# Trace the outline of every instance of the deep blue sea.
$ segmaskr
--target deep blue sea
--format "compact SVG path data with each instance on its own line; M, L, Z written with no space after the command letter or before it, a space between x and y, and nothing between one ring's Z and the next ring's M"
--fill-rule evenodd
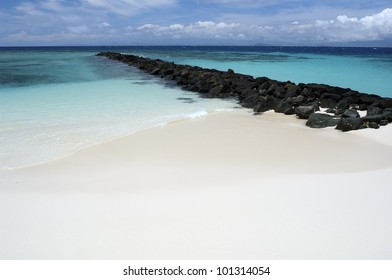
M308 47L179 47L47 47L25 48L0 48L0 169L26 166L61 158L87 147L119 138L147 128L166 124L174 120L197 117L223 110L232 110L237 104L232 100L201 99L196 93L186 92L160 79L149 76L118 62L95 56L98 51L114 51L161 59L181 64L187 64L223 70L230 68L237 72L257 76L263 76L282 81L324 83L388 97L392 97L392 90L390 82L392 75L392 48L342 48Z

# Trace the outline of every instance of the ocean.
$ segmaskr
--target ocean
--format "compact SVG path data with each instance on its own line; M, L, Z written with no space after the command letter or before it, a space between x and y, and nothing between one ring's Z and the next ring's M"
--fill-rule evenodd
M204 99L193 93L183 91L171 83L145 74L124 64L94 56L98 51L115 51L170 61L180 64L187 64L222 70L232 69L237 72L257 76L263 76L282 81L324 83L388 97L392 97L392 88L390 82L392 75L392 48L341 48L307 47L178 47L46 47L24 48L0 48L0 169L10 169L33 165L58 159L90 146L110 141L156 126L164 125L175 120L200 117L215 112L233 110L238 106L234 100Z

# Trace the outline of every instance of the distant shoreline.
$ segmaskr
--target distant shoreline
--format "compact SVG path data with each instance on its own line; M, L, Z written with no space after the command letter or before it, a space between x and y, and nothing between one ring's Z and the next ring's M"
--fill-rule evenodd
M207 47L205 48L216 47L220 48L224 47L243 48L241 47L260 48L306 48L310 49L323 48L327 48L334 49L332 48L342 49L346 48L351 49L392 49L392 47L388 46L371 45L367 46L348 46L342 45L330 46L316 45L312 46L302 45L293 45L295 46L287 45L264 45L260 44L248 45L224 45L220 44L204 45L194 45L196 44L188 45L164 45L160 44L140 45L130 44L132 45L26 45L24 46L20 45L0 46L0 49L13 48L70 48L102 48L107 50L109 48L127 48L131 47L140 48L138 47L157 48L166 47L171 48L176 47L183 48L181 47L192 48L200 48Z

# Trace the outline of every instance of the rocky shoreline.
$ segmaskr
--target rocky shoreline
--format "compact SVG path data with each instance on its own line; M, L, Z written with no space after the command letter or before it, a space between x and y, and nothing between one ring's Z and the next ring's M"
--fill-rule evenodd
M297 84L290 82L282 82L263 77L255 78L251 76L237 73L228 68L227 72L186 65L179 65L157 59L152 59L112 52L100 52L96 56L102 56L125 63L152 75L159 76L163 79L173 81L184 90L195 92L206 98L236 98L241 106L253 109L256 115L269 110L288 115L296 115L302 119L307 119L307 126L314 128L334 127L339 130L346 131L368 128L376 129L392 122L392 98L384 98L377 95L362 93L349 89L320 84ZM319 108L326 108L325 112L321 112ZM359 111L363 112L362 117Z

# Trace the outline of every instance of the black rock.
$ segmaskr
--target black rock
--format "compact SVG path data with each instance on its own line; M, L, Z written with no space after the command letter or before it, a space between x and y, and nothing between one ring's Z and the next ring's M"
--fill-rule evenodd
M209 94L210 96L219 97L227 97L229 95L228 88L223 85L218 85L210 89Z
M337 101L334 100L330 98L325 99L321 100L320 105L320 107L325 108L335 108L337 105Z
M325 93L321 95L320 99L322 100L327 99L331 99L335 101L336 101L336 103L341 100L343 96L340 94L329 93Z
M292 103L291 105L290 101L286 100L283 100L279 101L276 105L274 111L275 109L275 112L279 113L283 113L288 110L293 108Z
M374 122L369 122L368 125L369 128L377 129L381 126L380 125Z
M336 129L340 130L344 132L353 130L357 130L361 128L362 124L362 122L361 118L342 118L336 127Z
M300 89L297 85L290 83L288 83L285 87L285 92L286 92L285 96L286 98L295 96L299 91Z
M379 101L379 107L383 109L388 108L392 108L392 98L384 98L380 100Z
M302 104L306 101L306 99L303 95L299 95L295 97L292 97L290 100L290 101L294 106L298 106Z
M296 115L301 119L308 119L311 114L317 111L319 111L319 106L316 104L312 105L300 106L295 109L295 111Z
M295 113L295 108L293 107L289 108L286 109L286 111L285 109L283 113L286 115L294 115Z
M254 111L257 113L259 113L267 111L275 107L275 99L271 96L263 97L265 96L260 96L259 99L258 104L254 107Z
M384 118L390 122L392 122L392 108L386 108L383 113L384 117Z
M380 100L381 98L380 96L368 94L361 94L360 98L359 96L360 103L369 105L374 103L375 102Z
M372 107L368 109L367 112L367 116L369 116L381 114L383 113L383 110L381 108L377 107Z
M364 104L359 104L358 109L359 110L363 111L368 110L369 106L370 105Z
M344 118L359 118L360 116L360 114L356 111L358 110L353 109L349 109L345 111L341 116Z
M255 108L262 100L262 96L258 95L260 94L255 92L252 94L248 95L245 99L241 101L241 105L246 108Z
M185 77L181 76L176 76L175 79L177 83L177 85L183 86L188 84L188 81Z
M320 128L331 127L335 126L339 123L341 118L339 117L334 117L330 115L321 113L312 113L309 117L306 123L306 125L312 128Z
M389 124L389 121L387 120L381 120L379 124L381 126L385 126Z
M338 108L336 109L335 110L335 115L342 115L346 110L347 109L342 109Z
M349 109L350 105L349 100L347 99L343 99L339 101L336 106L339 109L344 109L342 110Z
M377 115L372 115L368 116L368 115L362 118L363 121L366 122L373 122L378 124L382 121L381 120L385 119L386 116L383 114L375 114Z
M336 109L332 108L330 108L325 111L325 112L329 114L335 114L336 113Z

